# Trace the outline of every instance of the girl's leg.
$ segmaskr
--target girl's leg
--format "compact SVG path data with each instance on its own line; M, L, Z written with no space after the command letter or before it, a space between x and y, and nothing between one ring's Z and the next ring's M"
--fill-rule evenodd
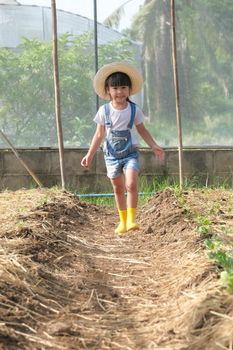
M118 209L121 210L126 210L126 201L124 193L125 193L125 181L124 176L123 174L113 179L111 179L111 182L113 189L115 197L116 204Z
M138 172L131 168L125 170L125 185L127 193L127 207L130 208L135 208L137 207L138 199Z
M125 183L124 176L123 174L113 179L111 179L112 186L114 191L115 199L119 214L120 219L120 223L116 229L115 232L119 234L126 232L127 211L126 206L126 201L124 193L125 191Z
M139 226L136 222L136 211L138 200L138 171L135 170L131 168L125 170L125 184L127 192L127 222L126 227L127 231L140 229L139 228Z

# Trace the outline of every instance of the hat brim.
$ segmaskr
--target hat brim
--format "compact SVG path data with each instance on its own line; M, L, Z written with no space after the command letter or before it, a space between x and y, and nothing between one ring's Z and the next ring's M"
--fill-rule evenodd
M108 77L112 74L117 72L121 72L127 74L131 80L132 86L130 91L130 95L133 95L137 93L141 90L142 84L142 77L139 71L132 65L126 62L114 62L112 63L104 65L101 69L100 67L99 71L96 74L93 81L93 86L95 91L98 96L105 100L110 100L110 96L109 95L105 90L105 82Z

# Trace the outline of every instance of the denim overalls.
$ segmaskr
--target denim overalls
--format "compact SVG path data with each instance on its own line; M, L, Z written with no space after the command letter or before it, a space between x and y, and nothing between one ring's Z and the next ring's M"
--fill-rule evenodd
M125 158L129 155L135 152L136 150L132 143L131 130L133 126L135 117L136 107L135 103L130 102L131 111L131 115L129 123L126 130L111 130L112 126L112 122L110 116L110 108L109 103L104 105L105 117L104 115L105 120L105 124L106 128L110 128L110 132L107 132L107 135L105 143L105 154L120 159Z
M110 115L110 110L109 103L104 105L105 117L104 115L106 129L109 128L105 142L104 152L105 154L105 160L107 171L107 175L111 180L119 176L128 169L132 169L138 172L139 171L138 152L137 148L132 144L131 130L133 126L135 117L136 109L136 105L130 101L131 115L129 123L126 130L111 130L112 126Z

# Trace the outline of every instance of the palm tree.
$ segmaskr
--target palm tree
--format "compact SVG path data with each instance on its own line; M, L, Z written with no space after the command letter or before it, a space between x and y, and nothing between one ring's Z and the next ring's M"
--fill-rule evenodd
M229 0L217 1L219 0L189 0L185 1L177 0L176 5L177 31L177 48L178 67L180 80L182 116L195 124L204 114L213 113L213 105L217 104L216 95L220 93L221 99L228 99L232 93L232 75L233 65L230 57L233 47L232 31L233 27L233 3ZM127 33L131 38L142 42L141 64L145 82L144 93L144 109L149 116L151 121L157 118L169 122L175 113L174 93L173 86L171 54L170 2L166 0L145 0ZM120 16L123 8L129 1L125 1L105 22L109 25L119 25Z
M154 117L154 116L163 110L166 115L170 114L169 110L173 107L170 102L172 96L174 96L172 82L171 47L170 32L170 28L169 24L170 20L170 8L168 3L160 0L145 0L145 2L135 19L129 32L132 39L139 40L142 42L142 55L141 59L142 63L142 69L145 83L144 90L144 109L151 121ZM120 21L123 10L126 4L134 0L128 0L112 13L104 22L106 25L115 27L119 26Z

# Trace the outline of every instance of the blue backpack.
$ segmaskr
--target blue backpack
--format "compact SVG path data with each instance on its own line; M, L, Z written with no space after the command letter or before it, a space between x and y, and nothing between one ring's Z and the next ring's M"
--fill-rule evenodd
M112 126L112 122L110 116L110 108L109 103L104 105L105 117L104 115L105 121L105 126L110 129L110 133L108 131L105 146L105 151L106 155L111 155L118 159L124 158L131 154L135 152L136 150L132 143L131 130L133 126L135 117L136 109L136 105L132 102L130 102L131 110L131 115L129 123L126 130L111 130Z

